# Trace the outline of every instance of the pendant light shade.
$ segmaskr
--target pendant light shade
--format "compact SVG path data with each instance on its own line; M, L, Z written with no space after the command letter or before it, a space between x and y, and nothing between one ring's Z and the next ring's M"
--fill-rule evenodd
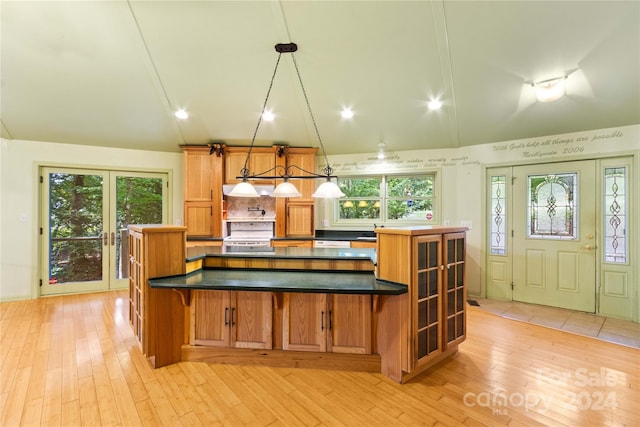
M243 197L247 198L256 197L260 197L253 185L246 181L242 181L234 186L233 190L229 194L229 196L236 197Z
M273 192L272 191L271 197L301 197L302 195L295 186L291 183L285 180L281 183L277 185Z
M327 179L327 181L321 184L317 189L315 193L313 193L312 197L317 198L338 198L346 196L340 189L337 184Z

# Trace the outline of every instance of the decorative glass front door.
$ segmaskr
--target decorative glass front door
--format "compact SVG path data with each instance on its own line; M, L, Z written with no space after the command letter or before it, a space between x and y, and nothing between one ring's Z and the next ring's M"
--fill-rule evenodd
M513 194L513 300L560 307L589 312L596 312L596 197L596 176L595 161L580 161L576 162L514 167L513 172L514 181Z

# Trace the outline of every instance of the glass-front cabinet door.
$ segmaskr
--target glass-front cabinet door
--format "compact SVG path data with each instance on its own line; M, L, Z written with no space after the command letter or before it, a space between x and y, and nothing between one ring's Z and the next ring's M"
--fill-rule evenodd
M443 326L441 322L442 298L442 286L440 278L441 254L441 235L436 235L414 237L414 265L416 265L414 282L416 286L412 291L412 296L414 307L414 318L415 342L414 357L416 367L442 352L442 336Z

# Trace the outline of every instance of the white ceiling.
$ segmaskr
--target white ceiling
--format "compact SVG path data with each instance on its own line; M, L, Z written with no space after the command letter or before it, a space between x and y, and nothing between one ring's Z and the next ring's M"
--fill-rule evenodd
M640 123L640 1L633 1L145 1L1 1L1 114L3 138L179 152L179 145L224 141L231 145L247 144L253 135L277 58L275 43L297 42L295 56L327 154L374 152L382 141L390 151L456 147ZM277 117L273 123L262 122L257 135L258 146L284 142L292 146L319 146L290 55L283 53L269 102ZM567 96L553 103L537 103L529 83L567 74ZM440 111L429 111L424 104L434 97L445 103ZM346 105L355 111L354 119L346 122L338 113ZM181 106L190 113L190 118L180 122L172 113Z

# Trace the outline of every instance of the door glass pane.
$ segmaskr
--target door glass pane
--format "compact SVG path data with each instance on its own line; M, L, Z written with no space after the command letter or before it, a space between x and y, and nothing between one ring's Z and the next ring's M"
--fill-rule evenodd
M577 239L577 210L576 198L577 190L577 174L572 173L553 175L534 175L528 177L528 193L529 197L527 215L529 224L527 237L561 239Z
M117 279L128 278L128 264L126 255L128 251L126 233L129 224L162 224L163 204L162 200L163 190L163 178L158 178L119 176L116 179L116 231L115 235L116 255L115 269Z
M506 248L507 238L505 230L507 213L506 204L506 176L491 176L491 214L490 233L491 237L490 248L491 254L506 255Z
M50 195L49 204L49 284L53 285L68 282L98 281L102 279L103 198L103 177L99 175L91 175L60 173L50 173L49 178Z
M626 263L626 201L626 167L618 167L616 168L605 168L605 179L604 188L605 198L604 209L605 249L604 254L606 263Z

